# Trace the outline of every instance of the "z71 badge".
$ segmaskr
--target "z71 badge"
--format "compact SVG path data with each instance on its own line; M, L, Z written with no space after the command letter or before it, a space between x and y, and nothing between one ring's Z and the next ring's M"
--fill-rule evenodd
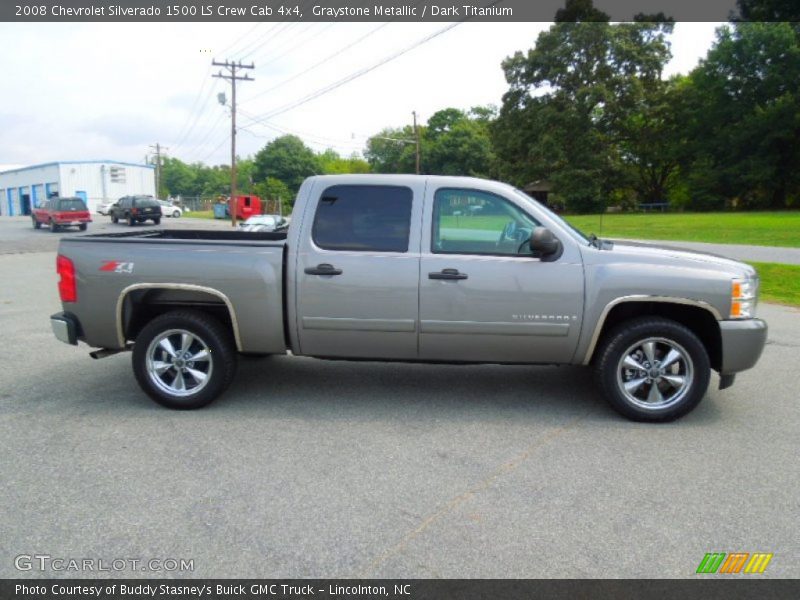
M125 274L129 274L133 273L134 267L134 262L104 261L102 266L99 269L99 271L110 272Z

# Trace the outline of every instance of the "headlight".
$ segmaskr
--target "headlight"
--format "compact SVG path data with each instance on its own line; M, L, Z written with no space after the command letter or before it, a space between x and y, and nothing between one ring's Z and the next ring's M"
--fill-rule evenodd
M754 318L757 303L758 287L758 278L752 279L733 279L731 285L731 306L729 318L734 319L745 319Z

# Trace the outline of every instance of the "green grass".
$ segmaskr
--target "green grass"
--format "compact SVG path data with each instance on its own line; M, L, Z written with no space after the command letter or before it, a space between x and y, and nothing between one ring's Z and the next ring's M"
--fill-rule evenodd
M213 210L208 210L206 211L191 211L184 216L195 218L214 219Z
M602 237L708 242L713 243L746 244L769 246L800 247L800 211L786 212L715 213L657 213L607 214L602 216L602 228L600 215L580 215L566 216L567 220L587 234L593 232Z
M774 263L750 262L758 271L761 280L760 293L760 300L796 306L800 306L800 265L789 265Z

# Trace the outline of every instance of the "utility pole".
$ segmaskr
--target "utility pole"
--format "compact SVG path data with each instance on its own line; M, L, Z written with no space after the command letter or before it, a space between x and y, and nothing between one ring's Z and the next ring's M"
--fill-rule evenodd
M420 139L419 132L417 124L417 115L416 111L412 111L413 117L413 125L415 138L416 150L416 174L420 174Z
M157 198L160 193L161 169L161 160L162 152L169 149L165 147L161 147L158 142L155 144L148 147L154 151L156 161L155 166L155 194Z
M231 110L231 192L229 205L231 210L231 224L235 227L237 222L235 198L236 198L236 81L254 81L248 74L244 76L237 75L237 71L243 69L254 69L254 64L247 65L231 61L219 62L212 60L212 66L217 66L224 67L229 72L223 73L221 69L218 74L211 75L214 77L224 79L230 82L232 87Z

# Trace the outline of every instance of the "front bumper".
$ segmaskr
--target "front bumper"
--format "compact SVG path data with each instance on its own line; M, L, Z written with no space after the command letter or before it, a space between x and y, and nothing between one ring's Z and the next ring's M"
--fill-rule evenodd
M72 345L77 345L78 339L79 326L77 320L71 315L62 312L54 314L50 318L51 327L56 338L65 343Z
M743 320L719 321L722 347L722 364L719 373L724 375L737 373L751 368L755 365L761 355L766 342L768 329L766 322L760 319L747 319Z

